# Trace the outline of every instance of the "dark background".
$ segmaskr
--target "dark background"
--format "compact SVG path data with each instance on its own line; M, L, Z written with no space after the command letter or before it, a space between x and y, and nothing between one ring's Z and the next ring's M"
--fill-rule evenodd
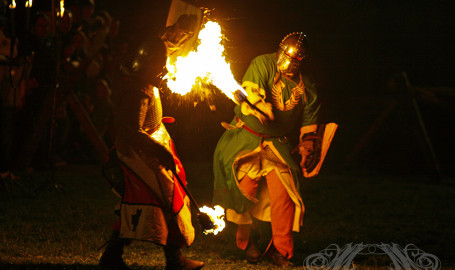
M407 71L412 83L418 85L443 86L455 86L451 65L454 61L453 42L452 37L454 30L453 8L449 1L312 1L199 1L198 3L212 10L212 17L220 22L228 41L229 50L227 57L231 60L235 76L240 77L251 59L258 54L274 51L284 35L294 31L302 31L307 34L311 43L312 70L323 85L329 87L332 94L355 94L378 91L373 87L378 88L392 71L398 69ZM165 23L170 1L110 0L97 0L98 9L105 8L122 21L122 32L127 39L136 39L162 31Z
M305 64L305 68L313 74L319 84L321 96L326 107L327 121L336 121L340 126L325 164L327 172L346 170L390 173L435 174L434 164L438 163L444 176L454 176L452 153L455 147L451 134L455 131L454 117L455 78L452 66L455 61L454 23L453 8L450 1L388 1L366 1L356 0L340 1L326 0L292 1L288 0L274 1L197 1L197 5L212 9L211 18L218 21L222 27L225 37L226 56L235 77L239 82L251 59L257 55L275 51L282 38L290 32L301 31L307 34L310 42L310 58ZM224 130L218 123L231 120L233 103L221 95L208 102L199 102L196 107L188 96L169 101L165 99L164 113L177 117L177 122L169 128L176 143L182 159L211 159L216 143ZM98 10L106 9L121 22L119 39L128 41L132 50L141 41L152 35L157 35L164 29L170 2L162 0L96 0ZM408 75L411 88L393 87L391 79L404 72ZM411 97L415 97L423 122L416 115L416 109L411 102ZM434 148L437 160L432 159L428 144L428 139ZM386 109L395 99L398 103L388 114ZM215 105L217 109L211 112L207 103ZM422 130L422 123L428 133L426 138Z
M450 135L454 132L454 114L455 78L452 66L455 61L455 44L452 38L454 31L454 9L449 1L362 1L358 0L342 1L256 1L237 1L198 1L200 5L213 10L210 16L219 22L225 35L226 56L236 79L240 80L250 61L257 55L275 51L280 41L286 34L297 31L306 33L310 42L311 55L305 66L317 79L328 113L328 120L338 122L340 126L330 153L327 157L326 171L337 171L341 169L366 170L376 172L411 173L434 173L434 163L421 127L423 123L436 154L437 161L444 175L453 175L452 152L455 148ZM170 128L183 158L210 158L217 141L223 130L219 124L220 121L230 121L232 114L232 102L223 97L219 97L213 102L217 111L210 111L204 102L195 107L191 101L183 101L177 110L164 108L167 113L177 116L177 124ZM98 8L105 8L121 20L121 38L137 42L148 35L158 34L164 28L170 1L145 1L97 0ZM410 105L406 90L390 87L390 79L406 71L411 86L423 90L425 94L416 96L423 122L418 121L415 108ZM384 112L387 106L396 98L399 104L388 114ZM386 115L385 120L374 125L382 113ZM427 99L428 95L435 99Z
M198 2L213 10L211 17L219 22L225 34L226 55L236 79L240 81L250 61L257 55L275 51L282 38L290 32L303 31L309 38L311 49L310 59L304 63L305 69L312 73L318 82L325 109L325 120L339 123L339 128L317 181L310 179L301 182L302 196L306 206L303 230L296 238L296 256L299 260L323 249L332 243L388 243L413 244L438 257L448 265L453 265L454 236L453 232L455 168L453 154L455 150L455 78L452 65L455 59L453 35L455 28L452 4L448 1L372 0L367 1L303 0L259 1L218 0ZM24 186L10 182L12 192L0 195L0 222L5 242L0 251L7 255L0 268L15 269L56 269L65 268L92 269L97 262L101 245L110 233L112 213L115 198L103 179L98 161L88 159L88 167L75 164L55 168L51 173L34 172L21 174ZM217 142L224 130L219 122L232 120L234 103L221 94L195 104L194 96L162 95L165 114L176 117L176 123L167 125L187 172L191 191L199 203L210 205L213 189L212 156ZM122 22L118 41L127 41L133 54L140 42L163 31L171 0L96 0L98 11L105 9ZM234 231L225 230L225 238L198 238L191 252L197 258L207 262L212 269L244 267L233 241ZM126 254L127 262L155 269L157 264L164 265L162 252L150 252L141 245L133 245ZM444 179L437 184L434 163L425 138L431 142ZM406 89L398 78L405 72L411 85ZM33 4L46 10L49 0L35 0ZM380 266L382 261L375 257L369 263ZM417 105L422 118L420 123L413 105ZM422 132L421 123L425 124L427 135ZM64 265L60 265L62 258L70 258ZM217 110L211 111L209 105L215 105ZM94 147L87 141L88 149Z

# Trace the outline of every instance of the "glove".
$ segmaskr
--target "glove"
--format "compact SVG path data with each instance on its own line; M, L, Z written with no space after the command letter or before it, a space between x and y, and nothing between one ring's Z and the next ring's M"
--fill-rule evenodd
M274 116L272 110L272 104L264 101L265 100L261 100L256 103L257 104L252 104L255 106L260 110L266 114L267 115L264 115L259 112L250 106L250 105L245 102L241 104L241 110L244 115L252 115L256 117L262 124L266 124L274 119Z
M304 140L299 146L299 152L301 156L301 160L300 164L301 168L307 168L310 163L309 161L310 161L313 156L314 150L314 141L310 139L311 140Z
M169 56L183 47L184 47L185 43L193 34L193 32L184 30L179 27L178 23L168 27L165 31L165 32L161 37L166 47L167 51L167 55Z
M313 125L311 126L302 127L301 132L300 143L298 146L298 150L301 156L301 160L300 164L301 168L306 169L310 166L314 160L315 143L316 135L316 131L312 130L316 130L317 126Z
M258 86L248 82L244 82L241 86L245 88L246 96L243 94L242 98L239 99L241 107L241 112L245 115L252 115L256 117L262 124L266 124L269 122L274 120L274 116L272 111L273 107L272 104L265 101L265 92L258 87ZM264 114L259 112L250 106L248 102L253 105L258 109L262 111ZM248 103L246 101L241 99L247 99Z
M169 151L165 150L158 156L160 162L163 167L167 170L175 171L176 170L176 166L175 161L173 156Z

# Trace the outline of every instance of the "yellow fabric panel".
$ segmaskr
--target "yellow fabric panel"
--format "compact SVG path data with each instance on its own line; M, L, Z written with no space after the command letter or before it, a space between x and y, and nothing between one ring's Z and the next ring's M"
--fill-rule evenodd
M257 219L270 222L270 200L266 186L261 183L261 186L256 197L252 197L240 188L240 181L247 175L253 179L258 179L265 176L273 170L275 170L281 181L295 205L295 210L293 226L293 231L298 232L303 222L303 217L304 207L303 202L295 185L294 180L287 165L285 164L283 159L271 142L266 141L260 146L254 150L244 154L235 160L233 167L235 173L237 186L244 196L256 204L248 212L242 213L238 213L232 209L226 209L226 219L237 224L252 224L252 215ZM264 155L264 148L266 147L271 150L277 159L283 162L273 162L263 157L271 154Z
M122 205L121 212L121 222L120 237L132 239L145 240L161 245L165 245L166 243L168 232L167 222L162 210L158 207L151 205L143 206L145 205ZM132 216L140 214L140 222L137 223L137 226L134 226L132 220Z
M189 198L186 195L184 199L184 204L182 208L176 217L177 224L181 231L186 243L188 246L192 244L194 240L195 236L195 231L191 221L191 211Z

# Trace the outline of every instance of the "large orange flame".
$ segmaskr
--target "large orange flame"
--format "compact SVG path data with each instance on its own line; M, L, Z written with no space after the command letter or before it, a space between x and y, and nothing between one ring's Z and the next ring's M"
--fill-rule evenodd
M177 57L175 64L168 59L167 65L168 73L165 78L167 78L167 86L172 91L184 95L193 90L202 95L208 94L202 84L210 84L215 86L230 99L234 100L233 93L237 90L243 90L236 80L235 80L230 68L230 64L226 62L224 55L224 48L221 43L223 36L221 32L221 28L219 24L213 21L208 21L198 35L199 44L196 50L190 52L186 57Z

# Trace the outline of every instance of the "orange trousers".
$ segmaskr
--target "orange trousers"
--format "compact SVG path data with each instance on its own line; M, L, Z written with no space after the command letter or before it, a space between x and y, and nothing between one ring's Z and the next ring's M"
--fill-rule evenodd
M283 185L275 170L273 170L265 176L266 184L269 192L271 212L272 241L271 241L279 253L289 260L293 255L293 251L294 247L293 243L292 230L294 218L295 206L286 189ZM239 224L238 226L236 239L238 247L243 250L247 247L253 225L251 224ZM253 179L247 175L240 181L240 188L251 196L255 197L259 186L263 178Z

